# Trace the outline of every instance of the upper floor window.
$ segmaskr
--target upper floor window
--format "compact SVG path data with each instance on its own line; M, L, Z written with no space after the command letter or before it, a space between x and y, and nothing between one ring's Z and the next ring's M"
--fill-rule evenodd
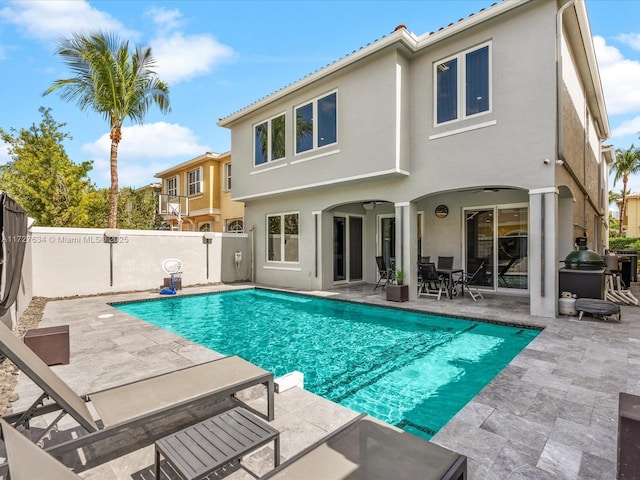
M299 213L289 213L285 214L267 215L267 243L268 261L275 262L298 262L299 256Z
M223 190L226 191L230 191L231 189L231 163L229 162L230 163L225 163L223 166Z
M177 177L174 177L166 179L166 193L170 196L177 196L178 194L178 179Z
M490 44L486 44L480 47L460 53L453 57L435 64L434 72L435 80L435 104L436 124L440 124L469 117L481 113L489 111L491 107L490 100Z
M337 142L337 91L330 94L312 101L295 109L296 153L300 153L332 144Z
M255 166L281 159L285 157L285 115L283 114L266 121L260 124L254 126L254 162Z
M201 170L199 167L198 169L191 171L187 172L187 189L188 195L193 195L202 193Z

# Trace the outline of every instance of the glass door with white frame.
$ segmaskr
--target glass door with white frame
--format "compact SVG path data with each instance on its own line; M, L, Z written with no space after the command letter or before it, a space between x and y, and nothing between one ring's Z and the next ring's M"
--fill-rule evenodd
M334 282L339 283L355 281L359 281L363 279L363 232L362 234L363 223L362 218L357 216L339 216L337 215L333 217L333 278Z
M485 207L474 209L464 209L466 222L465 227L465 271L471 274L476 271L483 261L485 262L486 270L484 277L480 279L478 285L494 289L494 276L495 272L494 263L494 239L495 235L494 220L494 207Z
M498 275L497 279L499 288L527 290L528 286L528 207L524 206L507 207L499 206L497 210L497 237L498 253Z
M521 290L528 290L528 205L499 205L465 209L465 271L472 274L482 262L486 262L486 275L481 279L479 284L494 290L516 289Z
M386 266L391 268L395 260L395 225L396 223L395 215L378 215L378 240L377 255L382 256Z

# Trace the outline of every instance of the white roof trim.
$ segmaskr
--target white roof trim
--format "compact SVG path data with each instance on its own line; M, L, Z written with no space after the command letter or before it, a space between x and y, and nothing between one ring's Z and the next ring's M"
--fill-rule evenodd
M187 167L193 164L197 164L202 162L206 160L219 160L228 155L229 152L224 153L220 154L213 152L207 152L203 154L179 164L171 167L158 173L154 174L154 177L161 178L167 175L176 171Z

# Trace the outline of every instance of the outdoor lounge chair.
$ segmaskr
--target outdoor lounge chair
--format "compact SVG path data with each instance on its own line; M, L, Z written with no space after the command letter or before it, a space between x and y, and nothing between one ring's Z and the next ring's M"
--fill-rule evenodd
M317 480L412 480L416 479L429 480L467 480L467 458L462 455L403 431L395 427L363 414L285 462L261 478L276 480L294 479Z
M60 462L45 451L41 449L19 432L3 419L0 420L2 435L6 450L6 455L9 468L9 473L11 480L27 480L42 479L65 480L78 480L82 478L76 474Z
M49 450L55 457L105 439L106 448L123 453L127 447L117 445L116 434L125 441L142 427L145 434L151 436L150 441L167 434L166 428L177 430L197 422L196 411L208 408L220 407L226 402L233 404L242 403L234 398L236 393L247 388L262 384L267 388L267 414L260 413L247 405L242 406L270 421L274 419L274 385L273 374L237 356L231 356L82 396L77 395L73 390L8 328L0 321L0 353L8 358L44 392L25 412L10 415L3 417L14 425L29 428L30 418L58 411L58 415L46 428L40 438L56 426L61 418L69 414L87 433L75 439L53 446ZM87 405L89 401L99 416L99 421L94 420Z
M420 478L426 480L467 480L467 462L466 457L398 429L366 415L362 414L350 422L284 463L261 478L268 479L336 480L340 479L361 480L393 479L404 480ZM0 420L3 439L6 447L10 478L14 480L52 479L59 480L76 480L81 478L45 451L39 448L4 420Z

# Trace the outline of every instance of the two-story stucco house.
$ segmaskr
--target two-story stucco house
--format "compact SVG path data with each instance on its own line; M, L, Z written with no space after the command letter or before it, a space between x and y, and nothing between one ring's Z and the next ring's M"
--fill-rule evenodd
M484 288L489 291L530 296L531 314L552 317L557 314L558 268L578 237L587 236L589 248L602 252L606 243L607 167L613 153L601 145L610 132L585 3L581 0L511 0L494 5L435 32L416 35L401 25L387 36L274 93L220 120L217 124L231 130L234 165L234 199L246 203L245 229L254 229L255 281L267 284L323 290L344 284L377 282L376 256L392 257L405 273L405 283L416 284L418 257L454 256L454 266L473 271L481 260L488 263ZM410 295L415 299L417 288L410 288Z
M155 177L161 178L162 188L159 198L159 211L172 229L185 231L220 232L231 232L242 233L244 229L244 203L231 200L231 152L221 154L206 152L206 153L156 174Z

